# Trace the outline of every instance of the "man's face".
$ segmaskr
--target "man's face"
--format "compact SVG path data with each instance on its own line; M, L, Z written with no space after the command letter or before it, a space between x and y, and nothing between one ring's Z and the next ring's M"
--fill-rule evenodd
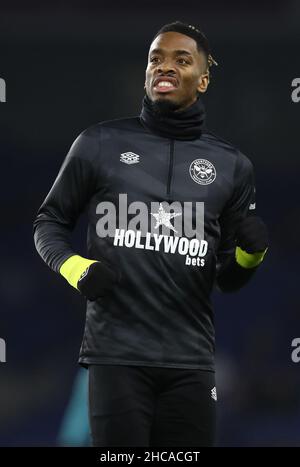
M196 41L188 36L175 32L167 32L161 34L155 38L150 47L146 72L145 88L148 96L155 104L169 105L174 110L181 110L195 102L197 98L197 91L201 92L205 92L209 81L205 56L202 52L198 53Z

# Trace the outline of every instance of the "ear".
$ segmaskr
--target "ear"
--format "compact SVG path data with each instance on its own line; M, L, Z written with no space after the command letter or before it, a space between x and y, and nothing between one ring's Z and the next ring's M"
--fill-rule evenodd
M207 72L201 75L199 79L199 83L197 89L200 93L202 93L206 92L207 88L209 84L210 79L209 78L209 71L207 71Z

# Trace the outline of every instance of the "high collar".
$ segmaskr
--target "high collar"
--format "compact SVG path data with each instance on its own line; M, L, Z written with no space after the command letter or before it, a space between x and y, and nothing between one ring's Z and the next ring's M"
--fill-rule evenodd
M142 109L140 115L141 123L151 131L161 136L174 139L185 140L192 140L200 137L204 128L205 114L205 108L199 96L195 102L185 109L177 112L171 111L167 114L161 115L154 110L152 101L145 93L142 103Z

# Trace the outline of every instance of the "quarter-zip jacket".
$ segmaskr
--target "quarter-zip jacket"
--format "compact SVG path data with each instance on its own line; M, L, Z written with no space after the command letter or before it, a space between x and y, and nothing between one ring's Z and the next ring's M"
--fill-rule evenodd
M170 140L170 152L169 169L168 180L167 191L167 195L169 198L170 194L170 189L172 177L173 167L174 148L174 140Z
M255 210L253 166L249 159L229 143L204 130L195 139L185 140L159 135L137 116L101 122L85 130L74 142L49 193L38 211L34 224L34 237L37 250L49 267L58 272L64 261L76 253L71 246L70 235L81 212L87 209L88 218L87 257L105 262L118 273L119 280L110 294L93 302L87 301L85 332L78 361L84 366L92 363L204 369L214 371L214 354L215 344L213 312L210 295L219 275L234 258L236 225L240 219ZM204 205L204 238L188 237L183 229L178 235L178 222L193 227L201 213L196 207ZM149 213L148 233L141 235L141 224L135 221L138 211L138 202L143 202ZM114 217L104 209L114 205L116 223L113 235L103 236L99 228ZM168 205L177 201L178 212L176 218L168 217ZM128 224L118 224L125 211L128 216ZM166 234L163 230L172 224Z

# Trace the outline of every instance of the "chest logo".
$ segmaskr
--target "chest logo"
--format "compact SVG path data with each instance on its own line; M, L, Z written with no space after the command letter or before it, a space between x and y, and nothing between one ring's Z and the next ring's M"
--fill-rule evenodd
M216 170L213 164L207 160L203 159L195 159L191 164L189 170L190 175L193 180L197 183L203 185L207 185L213 182L216 178Z
M177 233L177 231L173 226L170 221L175 217L182 215L182 213L169 213L165 211L161 203L160 203L158 211L158 213L150 213L155 217L156 221L156 226L155 224L154 228L158 228L161 224L167 227Z
M128 164L134 164L139 162L139 160L140 156L132 152L125 152L120 155L120 161L125 163Z

